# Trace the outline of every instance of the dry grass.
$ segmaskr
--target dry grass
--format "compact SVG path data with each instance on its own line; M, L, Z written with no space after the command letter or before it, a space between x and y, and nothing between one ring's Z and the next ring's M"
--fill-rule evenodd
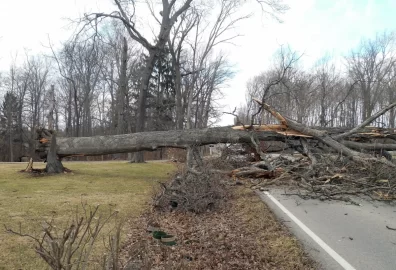
M32 176L18 171L25 168L26 164L0 164L0 226L4 224L18 230L20 225L24 232L34 233L39 231L43 220L55 219L58 223L66 223L74 209L83 202L93 205L102 204L102 211L107 211L111 208L119 210L122 217L135 217L147 209L152 192L152 186L156 184L158 180L164 180L169 178L168 174L175 169L172 164L164 163L129 164L124 162L66 162L65 166L74 171L72 174L67 174L47 176ZM0 229L0 269L46 269L43 263L34 252L32 248L32 242L6 233L4 229Z
M307 257L297 239L289 233L285 227L278 221L267 205L263 203L259 197L251 190L240 187L236 192L237 199L235 203L236 213L236 218L240 220L245 229L252 232L257 232L256 234L257 244L262 247L263 253L262 255L270 261L271 268L278 269L315 269L315 263Z
M178 212L166 213L157 211L142 217L139 221L131 225L130 236L124 249L124 260L135 265L139 265L141 269L268 269L276 270L283 269L316 269L314 264L305 254L297 241L276 219L269 209L252 190L241 187L236 187L229 191L231 197L222 209L197 215L193 213L182 213ZM167 247L162 245L145 231L147 224L153 221L157 222L163 231L176 236L177 246Z

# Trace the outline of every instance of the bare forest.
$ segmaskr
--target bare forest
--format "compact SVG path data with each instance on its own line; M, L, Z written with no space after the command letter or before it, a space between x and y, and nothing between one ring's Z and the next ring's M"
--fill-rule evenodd
M37 157L35 153L36 128L43 127L55 130L58 137L87 137L99 135L115 135L146 131L160 131L215 127L225 110L218 104L235 72L232 56L223 53L220 49L239 39L241 34L234 30L240 21L249 19L249 15L237 13L244 2L222 0L216 1L214 10L209 4L186 1L181 4L165 1L161 4L148 3L144 5L114 0L114 12L86 14L76 22L77 32L66 41L59 44L48 38L48 53L43 55L32 55L28 53L18 57L25 59L10 64L9 69L1 72L0 91L0 161L18 161L25 156ZM234 111L237 124L268 124L277 121L268 114L256 115L260 105L252 100L256 98L271 105L279 112L309 126L334 127L354 127L369 117L375 112L395 101L396 70L395 37L394 32L382 32L373 37L362 37L361 42L340 60L326 54L311 67L303 66L305 56L284 43L273 56L271 68L257 71L246 84L246 101ZM288 8L279 1L257 1L264 13L276 18ZM145 9L155 23L151 33L139 28L134 11L139 9ZM371 124L380 127L395 128L395 109L391 109ZM129 159L143 160L139 154L129 155Z

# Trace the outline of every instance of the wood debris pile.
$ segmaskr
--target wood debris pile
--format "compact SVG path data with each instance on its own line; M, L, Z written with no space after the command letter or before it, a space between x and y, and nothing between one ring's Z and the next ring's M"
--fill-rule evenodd
M239 130L250 130L253 134L257 132L270 131L275 132L285 137L283 149L276 154L268 153L257 140L252 140L252 144L257 156L262 160L232 171L229 175L238 180L246 178L253 188L261 188L273 184L291 183L298 188L296 194L304 198L333 199L351 201L350 195L365 195L378 200L396 200L396 165L392 157L392 151L396 150L396 130L366 126L396 105L395 103L380 111L353 129L339 128L316 128L308 127L289 118L283 116L267 104L256 101L261 105L262 109L272 114L280 123L279 125L262 125L238 126L233 128Z

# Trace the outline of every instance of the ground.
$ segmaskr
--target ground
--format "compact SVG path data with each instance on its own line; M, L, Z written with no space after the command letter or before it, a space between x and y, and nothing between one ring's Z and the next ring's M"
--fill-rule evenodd
M32 176L28 174L17 172L27 165L23 163L17 164L0 164L0 224L17 230L21 227L23 232L35 233L39 230L43 221L53 217L59 222L66 221L76 206L80 205L82 201L92 205L100 204L104 210L110 208L119 210L121 215L125 217L136 217L146 209L152 194L152 188L158 181L163 181L169 178L167 174L172 172L175 168L172 164L163 163L130 164L123 162L67 162L63 164L74 172L70 174L47 176ZM0 269L45 269L43 264L32 249L32 242L6 233L4 229L0 229ZM35 164L36 167L44 164Z
M255 192L247 188L239 186L232 186L228 192L231 193L231 197L218 209L197 215L193 213L164 212L154 211L143 216L134 223L130 224L129 235L123 250L123 261L132 269L221 269L227 270L234 269L299 269L304 270L317 269L317 265L305 254L296 238L289 234L285 228L275 217L268 207L259 198ZM153 222L157 223L164 232L175 236L177 245L167 248L146 231L147 225Z
M17 230L33 234L40 230L43 220L55 219L57 223L62 225L70 219L70 215L82 201L92 205L100 204L105 213L108 209L119 210L126 221L123 232L122 257L124 263L136 259L137 253L144 251L151 267L146 269L170 269L164 267L169 266L174 269L315 269L315 265L305 254L297 241L274 216L269 209L252 190L244 187L232 185L232 179L227 186L228 198L219 208L201 214L185 213L153 210L150 204L153 189L158 181L167 181L177 168L171 163L159 163L133 164L122 162L67 162L63 164L74 173L48 176L34 176L18 171L24 168L25 164L0 164L0 223ZM23 238L8 234L3 229L0 233L0 269L45 269L45 265L33 251L33 243ZM163 229L175 236L177 245L172 247L165 247L147 233L147 220L157 219Z

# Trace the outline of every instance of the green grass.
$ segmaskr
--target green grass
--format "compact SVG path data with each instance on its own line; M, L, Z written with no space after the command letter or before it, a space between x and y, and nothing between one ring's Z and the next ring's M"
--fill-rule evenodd
M172 164L162 163L131 164L123 162L64 162L65 166L73 171L73 173L47 176L32 176L18 171L25 168L26 164L0 164L0 227L0 269L46 269L45 265L32 249L34 243L26 239L6 233L3 224L17 230L21 227L22 231L34 234L40 231L42 222L53 218L60 223L69 220L73 210L83 202L93 205L101 204L101 210L108 209L119 210L122 218L134 218L147 208L152 192L152 188L157 182L169 178L169 174L175 169Z

